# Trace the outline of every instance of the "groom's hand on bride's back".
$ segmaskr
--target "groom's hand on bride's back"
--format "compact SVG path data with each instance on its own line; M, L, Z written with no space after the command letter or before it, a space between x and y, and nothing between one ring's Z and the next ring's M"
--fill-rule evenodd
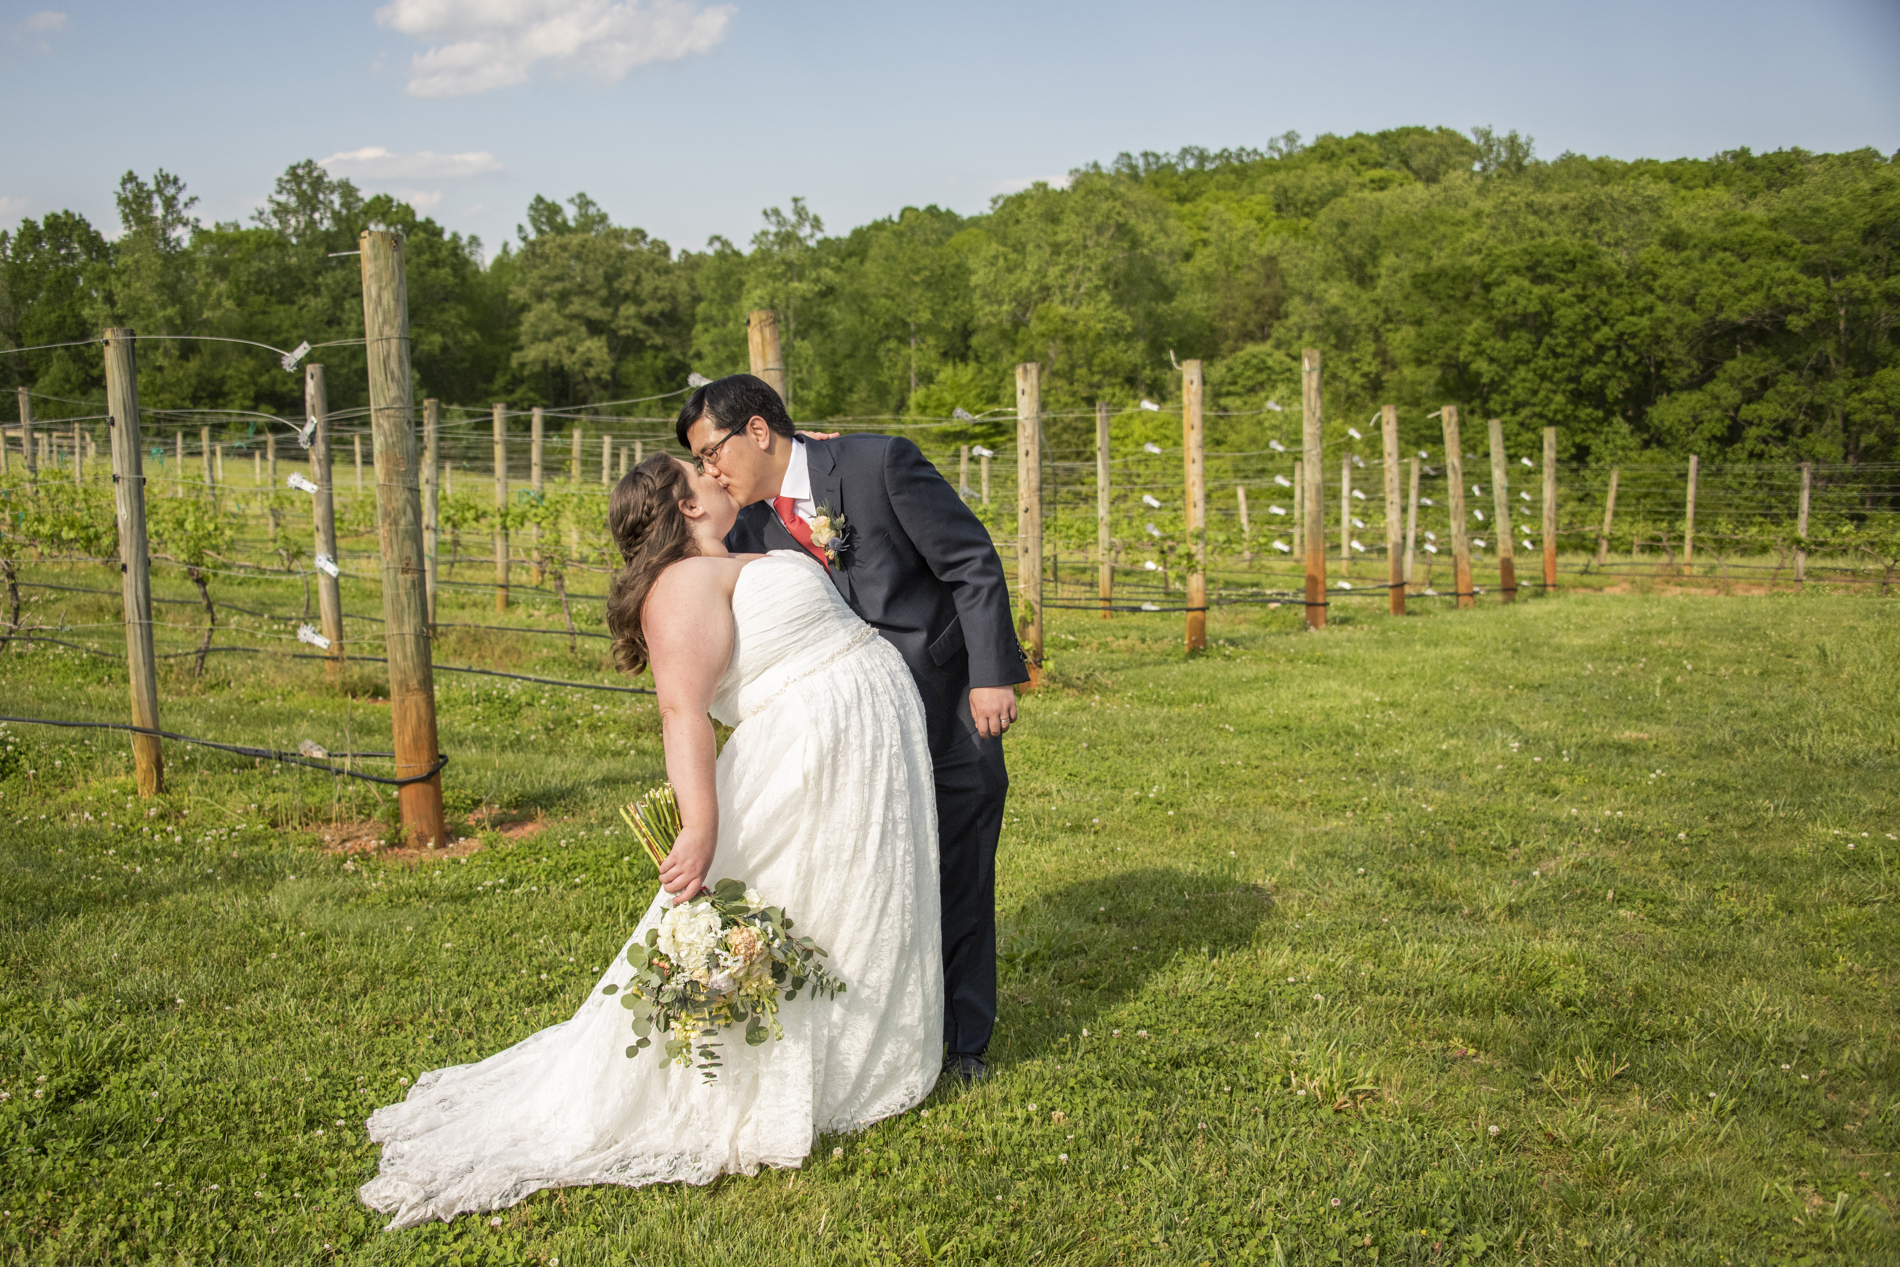
M1017 701L1014 688L1008 685L995 687L972 687L969 694L971 715L979 735L985 738L1000 738L1017 719Z

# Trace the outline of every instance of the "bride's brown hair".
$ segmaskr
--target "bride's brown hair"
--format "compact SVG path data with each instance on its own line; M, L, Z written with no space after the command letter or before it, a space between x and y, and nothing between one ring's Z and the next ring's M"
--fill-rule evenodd
M625 564L612 577L606 603L606 622L613 637L615 660L623 671L636 675L648 665L648 646L642 622L642 608L660 574L671 564L699 553L680 503L695 497L684 464L669 455L656 453L619 480L609 500L608 526Z

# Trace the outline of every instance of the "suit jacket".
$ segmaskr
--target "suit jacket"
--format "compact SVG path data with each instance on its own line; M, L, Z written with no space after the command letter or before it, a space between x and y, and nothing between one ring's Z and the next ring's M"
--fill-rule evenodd
M969 726L965 696L971 687L1010 685L1028 680L1025 658L1013 629L1011 602L1001 563L986 530L952 487L907 438L858 433L829 440L805 441L814 505L844 519L849 541L839 563L828 572L851 608L898 649L913 674L925 706L933 752L944 753L957 738L957 715ZM802 548L780 522L768 501L743 508L726 542L735 553Z

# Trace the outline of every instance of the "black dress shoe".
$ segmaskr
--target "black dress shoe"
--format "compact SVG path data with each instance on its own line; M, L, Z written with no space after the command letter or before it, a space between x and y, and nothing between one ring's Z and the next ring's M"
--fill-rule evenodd
M966 1054L952 1054L945 1058L943 1071L946 1076L953 1077L967 1084L975 1084L988 1080L989 1070L986 1062L981 1056Z

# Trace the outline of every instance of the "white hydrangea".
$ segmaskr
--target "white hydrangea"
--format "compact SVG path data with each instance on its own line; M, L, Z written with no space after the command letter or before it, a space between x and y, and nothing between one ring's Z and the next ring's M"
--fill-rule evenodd
M697 979L703 979L708 959L715 951L720 931L720 916L708 903L688 903L674 908L664 915L658 930L657 948L671 961Z

